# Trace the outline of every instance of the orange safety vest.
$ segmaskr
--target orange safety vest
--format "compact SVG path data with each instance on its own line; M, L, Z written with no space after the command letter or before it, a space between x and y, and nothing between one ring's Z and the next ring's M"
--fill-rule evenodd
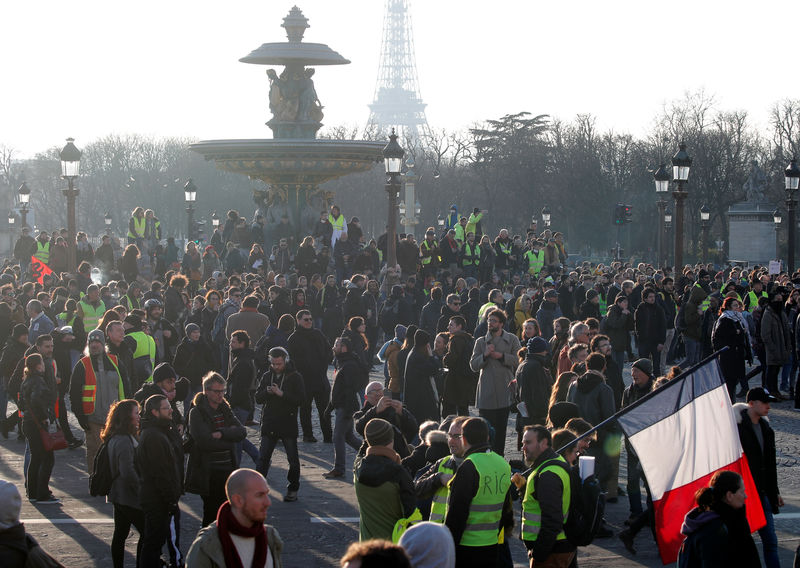
M79 360L83 364L85 371L85 380L82 395L82 410L85 415L89 415L94 414L97 384L96 376L92 365L90 356L85 356ZM119 400L123 400L125 396L123 384L117 361L117 356L110 354L106 354L111 361L118 375L119 379L118 390L119 388Z

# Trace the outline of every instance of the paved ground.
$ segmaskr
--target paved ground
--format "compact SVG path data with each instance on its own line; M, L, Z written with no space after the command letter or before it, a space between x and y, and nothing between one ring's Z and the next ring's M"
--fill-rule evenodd
M332 445L300 443L302 475L299 499L295 504L281 502L285 487L286 459L280 448L276 451L269 479L274 498L268 521L278 529L285 543L284 565L290 568L336 566L347 545L358 538L358 510L349 470L344 480L325 480L321 475L332 467L333 450ZM65 565L73 568L110 566L110 542L113 530L110 505L101 498L88 497L84 450L58 452L51 488L63 501L60 506L35 506L23 500L22 516L28 531ZM787 505L776 519L782 566L791 566L793 554L800 540L800 413L792 412L790 403L774 404L770 419L777 435L779 483ZM642 531L636 541L637 556L629 554L616 537L600 540L579 550L580 567L652 567L661 566L650 532ZM17 442L12 433L12 440L0 440L0 477L16 483L23 494L22 467L24 444ZM186 551L199 528L202 509L200 497L187 494L182 501L181 548ZM617 533L628 515L627 498L621 498L618 503L607 505L607 520ZM516 566L527 566L524 548L518 538L513 538L510 545ZM128 539L126 566L134 566L136 536ZM623 450L620 483L625 486L625 456ZM510 439L506 454L509 458L518 456ZM258 444L257 429L249 428L249 438ZM243 466L253 466L246 455Z

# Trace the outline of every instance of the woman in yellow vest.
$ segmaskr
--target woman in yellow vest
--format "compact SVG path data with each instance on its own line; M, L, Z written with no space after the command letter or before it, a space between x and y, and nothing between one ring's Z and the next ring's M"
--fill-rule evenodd
M332 251L336 243L336 242L343 233L347 233L347 224L344 215L341 214L340 209L338 205L332 205L330 209L331 212L328 216L328 221L330 224L332 229L331 242L331 249Z
M141 245L145 236L146 225L145 210L141 207L136 207L133 211L129 222L129 226L127 236L128 240L128 244L134 244Z

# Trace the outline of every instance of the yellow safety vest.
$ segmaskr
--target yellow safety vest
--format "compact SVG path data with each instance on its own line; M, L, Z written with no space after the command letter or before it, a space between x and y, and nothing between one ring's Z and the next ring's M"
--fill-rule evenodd
M104 302L100 299L97 309L87 302L82 299L79 303L83 313L83 319L85 330L88 332L96 329L100 321L106 310Z
M476 469L481 481L478 491L471 501L465 530L459 544L463 546L472 546L477 547L497 544L500 530L499 524L502 514L502 509L510 484L511 470L509 465L504 458L493 452L471 454L465 458L472 462Z
M464 250L467 251L467 250L471 251L469 256L475 258L467 258L465 254L463 261L463 266L472 266L473 264L477 267L480 263L480 246L477 244L472 245L471 247L469 242L465 242L464 246Z
M751 290L748 292L747 296L749 300L748 311L752 313L757 306L758 308L758 300L759 298L755 292ZM761 297L769 297L766 291L762 290Z
M130 238L143 238L145 233L146 219L145 217L140 218L132 217L134 224L134 231L136 234L132 233L129 229L127 236Z
M155 342L153 338L142 331L129 333L128 336L133 337L136 342L136 348L133 354L134 363L138 360L149 359L150 367L149 365L150 372L149 377L143 382L152 382L153 377L152 373L155 365L156 351Z
M527 541L536 541L541 528L541 508L538 500L534 499L535 483L536 475L549 471L555 473L561 480L563 489L562 494L562 502L563 522L566 522L569 511L571 496L571 487L569 475L565 468L555 462L562 462L567 465L562 456L558 457L544 462L533 472L528 477L522 505L522 522L521 539ZM558 533L556 540L566 540L566 536L562 525L562 530Z
M534 254L533 250L529 250L525 253L525 257L528 259L529 267L528 272L537 277L544 265L544 250L539 249L538 254Z
M332 227L334 231L338 230L343 232L345 220L344 216L340 214L340 216L336 219L333 218L332 214L328 214L328 220Z
M436 490L432 498L429 520L432 522L443 524L446 515L447 507L447 499L449 492L449 486L445 485ZM455 473L454 460L451 455L441 459L436 473L442 473L451 474Z
M90 356L85 356L79 360L85 370L84 384L82 392L82 408L84 415L90 415L94 413L96 396L97 382L96 376L92 365ZM125 400L125 395L124 388L121 376L118 366L116 355L107 354L110 361L119 378L118 385L118 400Z
M421 264L426 265L430 264L433 258L433 254L429 256L421 256ZM427 240L423 240L420 248L424 247L426 252L430 251L436 246L434 242L433 246L428 244ZM438 260L438 255L437 258Z
M49 263L50 251L50 243L49 241L43 244L41 241L37 240L37 250L34 255L39 261L46 265Z

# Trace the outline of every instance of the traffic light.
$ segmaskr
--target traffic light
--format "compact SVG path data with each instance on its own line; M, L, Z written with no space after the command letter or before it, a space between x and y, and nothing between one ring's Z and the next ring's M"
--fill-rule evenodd
M619 203L615 206L614 217L614 225L621 225L625 223L624 204Z
M623 205L624 221L622 222L626 223L630 223L632 221L631 217L632 213L632 207L629 205Z
M618 203L615 207L614 216L614 225L621 225L629 223L633 220L631 218L632 212L632 207L628 205L622 203Z

